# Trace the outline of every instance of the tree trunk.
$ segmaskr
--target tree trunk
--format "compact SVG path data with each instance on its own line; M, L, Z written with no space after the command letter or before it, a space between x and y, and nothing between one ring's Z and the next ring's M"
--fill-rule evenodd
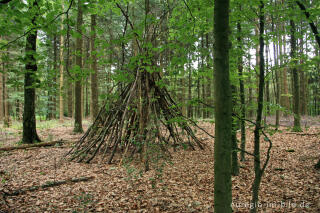
M295 31L296 29L294 21L291 18L290 23L290 33L291 31L290 40L291 50L290 54L292 63L293 63L292 67L293 81L293 96L294 102L293 106L294 118L294 122L293 131L298 132L302 131L300 124L300 107L299 86L299 76L297 67L296 52L296 44Z
M248 97L249 95L248 99L248 103L249 107L248 112L248 116L249 118L253 118L254 114L253 108L252 104L253 106L253 90L251 86L248 89L248 94L249 92ZM248 54L249 71L248 78L248 84L251 84L252 73L250 61L251 61L251 56L249 52Z
M36 52L36 48L37 30L34 30L29 33L26 38L26 42L25 55L26 61L25 70L26 68L24 83L24 103L23 126L23 134L22 143L33 143L41 140L40 139L37 134L36 129L35 102L35 86L36 80L37 64L35 56ZM35 26L36 14L32 19L32 27ZM38 7L37 1L34 1L32 7Z
M206 40L206 68L207 68L206 72L210 72L208 71L212 69L212 68L210 56L209 36L207 32L205 36ZM210 104L212 100L211 89L212 78L210 77L207 78L206 87L206 103L208 103ZM207 107L206 108L206 118L210 118L211 116L210 114L211 110Z
M96 50L95 46L96 32L96 15L94 14L92 15L91 16L91 53L92 63L91 67L92 71L91 76L91 114L92 120L96 118L98 114L98 108L99 110L98 101L98 81L97 74L98 76L97 61Z
M281 106L285 108L285 112L283 113L285 117L288 116L288 112L286 111L290 110L290 103L288 93L287 73L287 67L285 67L281 66L284 65L283 58L282 56L280 62L281 67L283 67L282 74L281 79L282 80L280 100L281 102ZM286 55L286 39L284 35L283 38L280 34L279 39L279 54L280 56L285 55ZM285 33L285 27L283 23L282 25L282 29Z
M238 153L237 134L238 125L237 124L237 120L235 116L232 116L232 133L231 137L232 141L232 162L231 173L234 177L235 176L239 175L239 170ZM236 106L237 106L236 102L237 96L236 86L231 84L232 98L233 114L236 114Z
M276 42L273 42L273 57L275 69L275 86L274 84L275 101L277 106L276 113L275 123L276 129L278 129L280 120L280 111L278 107L278 106L280 103L280 94L281 90L280 85L280 73L278 59L278 49L277 47L278 43L276 44ZM274 18L272 15L272 32L275 32L275 27ZM276 35L274 35L274 39L276 39ZM276 5L276 0L275 3Z
M188 101L190 102L192 99L192 70L189 59L188 62ZM193 104L189 103L188 106L188 117L191 118L193 117Z
M214 164L214 211L219 213L221 212L228 213L232 212L231 204L232 200L231 187L231 156L232 140L231 136L232 130L232 98L229 73L229 28L229 0L214 0L214 39L215 43L214 54L215 91L214 89L215 99L215 122Z
M8 68L7 68L5 73L3 73L3 94L4 110L4 127L10 127L11 122L10 119L10 110L9 95L7 87L7 72Z
M64 118L64 100L63 96L64 92L64 64L63 66L64 58L63 52L64 50L64 38L63 34L61 34L60 39L60 62L59 71L60 75L59 94L59 120L62 122ZM62 14L61 19L61 31L63 31L64 27L63 20L64 22L64 17ZM62 9L64 12L64 5L62 2Z
M83 132L82 123L82 100L81 96L82 92L82 79L81 74L80 75L76 76L75 89L75 115L74 113L75 119L74 127L73 131L77 133L81 133ZM76 53L77 51L76 58L76 65L79 70L80 73L82 72L82 66L83 68L82 59L82 44L83 42L82 35L81 35L77 37L76 42ZM81 0L78 0L78 4L77 25L77 30L80 34L82 32L81 28L82 28L83 19L82 4Z
M68 83L67 94L68 98L67 103L68 113L68 117L73 118L74 116L74 110L73 112L74 106L74 93L73 91L74 87L72 79L69 76ZM71 54L67 56L68 58L67 57L68 62L66 66L68 71L73 65L73 56Z
M3 98L4 100L3 96L4 92L3 94L3 74L5 70L4 65L3 55L1 53L0 57L0 61L2 64L0 74L0 120L1 122L4 118L4 105ZM1 36L0 39L1 41Z
M237 37L239 51L240 53L238 59L238 73L239 77L240 97L241 106L240 111L240 118L241 138L241 147L240 160L243 161L245 160L245 148L246 138L245 125L246 109L245 96L245 92L243 78L243 60L242 56L243 52L242 45L242 38L241 33L242 33L240 20L238 20L237 25L238 36ZM239 11L241 11L241 6L239 6Z
M73 108L74 98L73 89L74 87L71 80L69 80L69 83L67 91L68 100L67 103L68 113L68 117L72 118L73 116L74 118L73 110L74 106Z
M261 169L260 160L260 135L262 118L263 106L264 82L265 63L264 56L264 31L265 21L264 8L264 4L263 0L261 0L259 7L259 60L259 75L258 104L256 121L254 133L254 170L255 176L254 181L252 187L252 200L253 208L249 211L252 213L256 213L258 205L259 197L259 193L260 185L264 169Z
M55 32L53 40L53 70L50 70L52 71L48 73L48 95L48 99L47 114L46 119L49 120L53 119L55 114L55 84L57 68L57 52L58 48L57 41L57 36Z
M307 113L307 91L307 85L306 76L303 70L303 68L299 68L300 78L300 95L300 114L302 115L306 115ZM301 22L300 32L302 33L302 37L300 39L300 52L301 56L302 56L304 52L304 42L303 27L303 23ZM300 57L300 64L301 66L304 62L302 58L303 57Z

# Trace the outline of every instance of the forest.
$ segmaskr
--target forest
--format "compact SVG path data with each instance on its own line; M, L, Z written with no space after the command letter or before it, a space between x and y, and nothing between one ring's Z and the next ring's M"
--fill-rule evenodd
M314 0L76 0L0 0L0 212L215 212L219 213L244 212L320 212L320 1Z

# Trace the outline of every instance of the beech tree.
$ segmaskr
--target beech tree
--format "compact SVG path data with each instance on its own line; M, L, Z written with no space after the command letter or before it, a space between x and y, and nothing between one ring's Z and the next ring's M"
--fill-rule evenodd
M74 129L73 131L77 133L81 133L83 132L82 123L82 103L81 98L82 86L81 81L82 83L82 70L83 66L82 59L82 47L83 43L82 34L83 14L82 7L83 2L80 0L78 0L78 4L77 9L78 7L77 20L77 32L78 34L76 40L76 72L77 72L74 90L75 91L75 95L74 116L75 120L74 125Z
M35 87L37 83L37 74L36 76L37 68L37 62L36 58L37 50L37 30L31 28L35 28L36 24L36 20L38 16L39 5L39 1L30 1L33 3L29 3L29 10L32 15L31 26L29 27L33 30L29 33L26 38L25 57L25 63L24 96L24 102L23 125L23 132L22 143L33 143L41 140L40 139L37 133L36 128L35 102Z
M215 212L226 212L224 213L232 212L231 205L232 200L231 185L231 156L232 138L231 139L232 132L232 98L229 73L229 50L230 46L229 35L229 7L230 3L229 0L214 0L214 38L215 44L214 53L214 57L215 103L215 120L214 165L214 208Z

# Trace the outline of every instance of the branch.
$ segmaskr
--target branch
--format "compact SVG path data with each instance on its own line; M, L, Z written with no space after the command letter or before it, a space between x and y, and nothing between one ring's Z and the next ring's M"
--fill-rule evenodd
M254 156L254 154L240 148L237 148L235 149L243 152L249 155L254 157L256 159L257 158L255 154Z
M20 149L26 149L35 147L39 147L52 146L56 144L57 143L62 143L65 141L59 140L57 141L45 142L41 143L27 144L22 145L18 146L1 147L0 150L1 151L10 151Z
M306 17L309 22L310 27L313 33L314 34L319 47L320 49L320 38L319 33L317 29L317 28L314 23L310 18L310 13L307 11L305 6L301 2L297 0L296 2L299 7L304 13Z
M269 146L267 151L267 155L264 165L263 163L263 167L261 169L261 174L263 174L265 170L270 159L270 154L272 146L273 145L272 142L264 132L265 131L261 130L262 133L265 137L269 143Z
M270 154L272 146L273 145L271 140L270 139L262 129L266 127L260 127L260 129L259 129L269 143L269 147L268 147L266 160L263 165L260 171L261 173L262 174L263 174L268 163L270 159ZM237 117L238 119L243 120L255 125L256 126L258 125L254 122L250 120L243 118L239 117L237 114L233 113L233 116ZM241 150L248 154L250 154L245 151L246 150ZM256 157L255 155L252 156Z
M124 11L118 3L116 3L116 5L120 10L123 15L126 19L126 22L128 22L130 26L134 33L136 42L140 51L141 51L141 46L140 48L139 40L136 38L138 38L138 34L134 31L134 27L130 19L129 18L128 14Z
M24 33L20 36L11 41L4 45L0 47L0 49L3 49L7 47L11 44L15 42L24 37L34 30L40 29L44 27L47 27L48 26L56 20L62 15L64 14L68 14L70 10L74 0L71 0L71 1L67 10L66 11L59 14L53 19L46 24L47 25L33 27ZM9 0L4 0L7 1Z
M4 197L11 196L15 196L25 194L26 192L30 192L35 191L39 189L43 189L50 188L56 186L58 186L69 183L75 183L79 182L88 181L94 179L94 177L92 176L90 177L71 178L70 179L59 181L49 181L42 185L33 186L22 189L15 190L10 192L7 192L3 190L0 191L0 193L3 193Z
M184 0L183 1L189 12L191 16L194 20L196 20L192 13L192 12L189 7L186 1Z
M192 13L192 12L189 7L186 1L184 0L183 1L189 12L194 21L193 32L194 34L195 32L194 33L195 28L195 24L196 20Z

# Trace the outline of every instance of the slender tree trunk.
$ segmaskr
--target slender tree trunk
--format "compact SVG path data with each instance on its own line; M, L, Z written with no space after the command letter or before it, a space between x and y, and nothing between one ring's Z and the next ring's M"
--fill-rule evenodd
M4 118L4 103L3 98L4 100L3 83L4 83L3 80L3 74L5 70L4 65L4 60L1 58L3 57L1 53L1 57L0 60L2 64L1 68L0 77L0 120L1 122ZM1 41L1 36L0 39Z
M237 120L235 116L232 116L232 133L231 137L232 141L232 162L231 173L234 177L235 176L239 175L239 170L238 153L237 134L238 125L237 124ZM232 98L232 103L233 109L232 107L233 114L236 114L236 101L237 95L236 86L231 84Z
M276 113L275 124L277 130L279 126L280 116L280 109L279 111L278 106L280 103L280 94L281 90L280 85L280 73L278 61L278 49L275 42L273 42L273 57L275 68L276 68L274 72L275 72L275 82L276 80L275 87L275 91L274 89L275 97L275 101L277 106ZM272 32L275 32L275 27L274 18L272 15ZM276 36L275 34L274 38ZM276 0L275 3L276 5Z
M201 73L204 73L205 71L205 67L204 62L205 58L204 53L205 49L204 48L204 37L202 32L201 37L201 49L200 53L201 59ZM201 98L203 102L206 102L205 91L205 81L206 79L201 75L200 74L202 81L199 83L202 85L199 85L201 90ZM200 116L203 120L205 117L206 105L205 107L202 103L200 106ZM200 94L200 91L199 92Z
M260 51L260 45L258 44L256 44L255 51L256 59L255 70L254 74L255 72L255 81L256 85L255 90L255 103L259 102L258 101L259 85L259 78L257 73L259 73L260 65L260 60L262 60L259 53ZM255 33L256 37L259 37L259 29L257 25L256 25L255 29Z
M182 78L180 79L181 87L181 91L180 95L181 101L180 103L182 104L181 110L183 115L186 116L187 116L186 97L185 99L186 95L185 80L185 76L184 63L181 69L182 69Z
M231 204L232 200L231 185L231 156L232 140L231 136L232 132L232 98L229 73L229 15L229 0L214 0L214 39L215 43L214 54L214 71L215 87L214 91L215 95L215 122L214 164L214 211L218 213L232 213Z
M281 80L282 78L281 93L281 104L285 109L285 111L283 115L286 117L288 116L288 112L286 111L290 110L290 104L288 88L287 75L287 67L285 67L281 66L284 65L283 58L281 57L280 63L281 67L283 67L282 73ZM279 48L279 52L280 56L285 55L286 55L286 40L285 36L281 36L280 34L279 43L280 43ZM285 33L285 27L283 23L282 24L282 29Z
M24 103L23 126L23 134L22 143L33 143L40 140L36 131L36 127L35 104L35 99L36 97L34 84L35 86L36 80L37 64L35 56L36 54L36 49L37 29L29 33L26 38L25 58L26 58L24 86ZM36 25L36 14L32 19L32 26ZM38 7L36 0L32 6L34 7Z
M212 68L210 56L209 36L207 32L205 36L206 40L206 63L207 73ZM207 78L206 87L206 101L207 103L211 103L212 99L211 96L211 86L212 78L210 77ZM210 118L211 117L210 112L211 112L209 108L207 106L206 113L206 118Z
M60 59L60 63L59 70L60 75L59 94L59 120L62 122L64 119L64 99L63 95L64 87L64 64L63 66L64 60L64 54L63 56L64 48L64 37L61 33L60 40L60 56L59 54ZM61 19L61 31L63 31L64 27L63 20L64 22L64 17L62 14ZM62 9L64 12L64 5L62 2Z
M290 27L291 36L290 34L291 54L290 52L291 59L293 62L292 68L293 80L293 90L294 102L293 106L294 118L294 124L293 131L298 132L303 131L301 130L300 121L300 111L299 107L300 103L299 90L299 76L297 67L296 54L296 44L295 31L296 29L294 21L291 18L290 23Z
M243 161L245 160L246 138L245 122L246 112L245 95L245 91L243 79L243 62L242 53L243 55L242 43L243 43L241 34L242 32L240 20L238 20L237 25L237 30L238 34L237 38L239 51L240 53L238 59L238 72L239 78L240 96L240 100L241 104L240 111L240 116L241 140L241 147L240 160ZM239 11L241 11L241 5L239 5Z
M188 100L191 101L192 99L192 71L189 60L188 61ZM193 108L192 104L189 103L188 106L188 117L191 118L193 117Z
M263 173L260 163L260 136L262 117L263 108L264 80L265 65L264 54L264 46L265 48L264 39L264 31L265 21L264 8L264 4L263 0L261 0L259 7L259 56L260 60L259 61L259 81L258 100L258 104L256 122L254 133L254 170L255 176L254 181L252 187L252 200L253 208L249 211L252 213L256 213L258 205L259 197L259 193L260 185Z
M200 100L200 76L198 76L197 79L197 99ZM197 119L201 118L201 105L198 101L198 103L196 107L197 113L196 112Z
M67 91L68 100L67 103L68 113L68 117L72 118L73 117L74 117L73 111L74 107L73 106L74 98L74 94L73 89L74 87L71 80L70 80Z
M253 91L252 87L249 87L248 90L248 94L249 92L248 97L249 95L248 99L248 103L249 107L248 112L248 116L249 118L253 118L254 114L253 108L252 104L253 106ZM248 84L251 84L252 73L251 69L251 65L250 60L251 62L251 56L249 52L248 54L249 71L248 78Z
M84 92L83 96L84 106L84 116L86 119L89 115L91 110L90 111L89 100L89 84L90 76L86 76L85 82L85 86L83 90ZM89 70L91 68L90 63L90 46L91 40L89 39L87 39L86 46L86 57L84 61L83 62L83 67L85 67ZM91 88L91 85L90 86Z
M82 80L81 75L78 75L75 84L75 112L75 118L74 129L73 131L77 133L81 133L83 132L82 123L82 100L81 102L82 86L81 84ZM82 72L82 66L83 68L82 59L82 45L83 41L82 39L82 35L77 37L76 42L76 53L77 51L76 58L76 65L79 69L79 72ZM78 0L78 4L77 25L77 31L81 33L82 32L81 28L82 28L83 19L82 6L82 1Z
M270 95L270 88L269 84L270 80L267 79L265 82L265 89L266 101L265 119L264 117L265 123L267 122L267 116L271 115L270 114L270 102L271 104ZM265 54L266 58L265 62L266 64L265 68L267 73L268 71L269 73L269 55L268 46L264 49L266 49Z
M92 119L95 119L98 114L99 107L98 104L98 81L97 74L98 76L97 61L96 50L95 46L96 34L96 15L94 14L92 15L91 16L91 53L92 63L91 67L92 71L91 76L91 115Z
M58 47L57 42L57 37L56 32L53 37L53 69L48 69L48 75L47 79L48 81L48 97L47 110L46 119L49 120L53 119L54 109L54 92L55 88L54 76L56 75L57 67L57 51Z
M10 117L10 113L9 115L10 110L9 95L7 85L7 72L8 68L7 67L6 72L3 73L3 94L4 110L4 127L10 127L11 122Z
M307 113L307 91L306 93L307 87L307 83L305 74L303 68L299 68L300 78L300 114L302 115L306 115ZM302 36L300 39L300 52L301 56L303 55L304 51L304 40L303 26L302 28L303 24L301 21L300 33L301 31ZM304 62L302 57L300 57L300 64L302 65Z
M67 94L68 98L67 103L68 113L68 117L73 118L74 118L74 90L73 92L74 87L72 79L69 77L67 82L68 82ZM67 65L67 70L69 70L71 66L72 67L74 62L72 54L71 54L66 57L68 57L67 60L68 61L66 67ZM69 48L71 48L70 46Z

